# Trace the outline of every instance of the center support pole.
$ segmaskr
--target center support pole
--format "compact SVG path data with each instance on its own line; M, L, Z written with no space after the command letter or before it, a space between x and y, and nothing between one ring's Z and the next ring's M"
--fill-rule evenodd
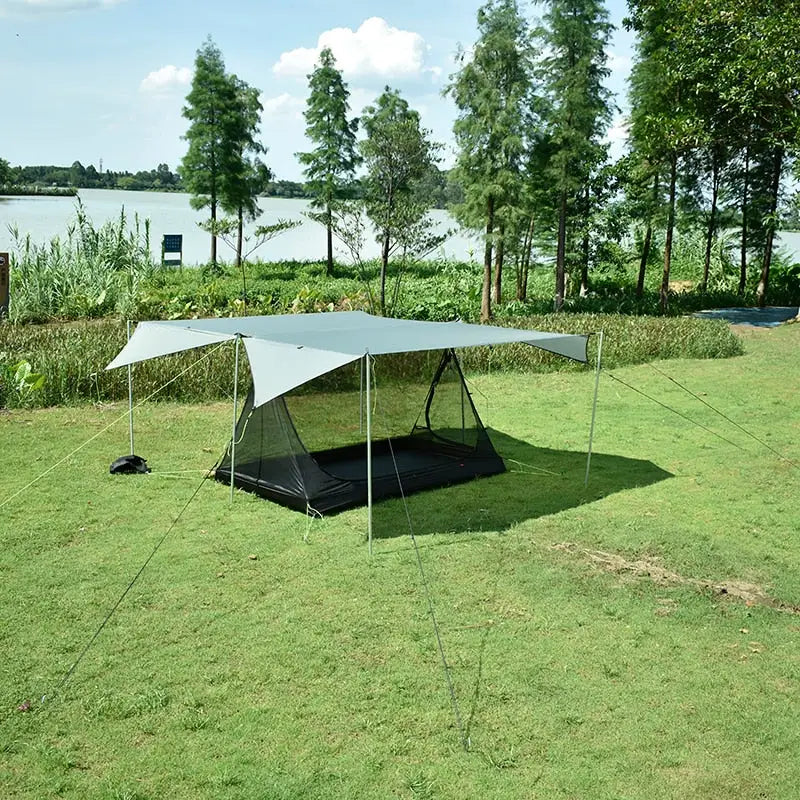
M129 429L130 451L131 456L135 453L134 446L133 412L133 395L132 372L132 365L128 364L127 368L128 386L129 412ZM127 340L130 341L131 337L131 324L130 320L127 320Z
M238 401L238 385L239 355L241 339L241 334L236 333L235 342L235 354L234 375L233 398L232 432L231 439L230 489L230 502L232 506L234 495L235 458L236 436L237 411Z
M369 555L372 556L372 542L373 524L372 513L373 497L372 474L372 426L371 389L371 357L367 351L364 357L364 362L366 378L366 435L367 491L368 519L368 547Z
M596 368L594 392L590 430L584 487L588 486L589 475L592 452L593 437L594 433L598 392L601 367L601 362L604 332L600 331L599 335L597 356L596 361Z

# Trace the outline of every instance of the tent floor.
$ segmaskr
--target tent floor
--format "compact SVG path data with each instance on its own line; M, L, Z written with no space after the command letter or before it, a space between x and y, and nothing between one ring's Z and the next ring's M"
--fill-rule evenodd
M238 487L297 510L307 511L309 506L323 514L365 505L367 501L367 481L366 448L363 443L309 454L236 464L234 484ZM505 471L504 461L492 450L478 454L475 449L415 435L395 439L374 441L372 447L373 501L472 480L477 477L497 474ZM215 474L216 479L224 483L230 483L230 469L218 468ZM299 485L305 485L308 497L299 490ZM303 481L294 480L293 476L301 472Z

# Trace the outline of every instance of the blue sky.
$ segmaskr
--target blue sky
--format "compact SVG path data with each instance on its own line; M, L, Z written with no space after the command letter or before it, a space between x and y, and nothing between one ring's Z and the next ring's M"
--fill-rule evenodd
M174 170L186 149L181 111L189 85L196 50L209 34L223 53L227 69L262 91L262 140L269 149L266 160L279 178L298 180L302 175L293 154L307 148L302 114L307 94L306 75L313 66L321 43L331 46L351 90L351 108L356 114L388 85L400 89L438 141L446 144L446 166L451 159L451 130L456 108L442 95L459 43L468 48L475 41L478 0L406 0L402 3L379 0L215 0L0 0L0 155L12 164L70 164L75 160L113 170L149 169L164 161ZM618 105L624 105L625 80L630 67L631 36L618 29L609 51L610 88L618 94ZM623 0L612 0L607 4L612 22L619 27L626 8ZM618 144L622 136L621 115L614 120L609 137Z

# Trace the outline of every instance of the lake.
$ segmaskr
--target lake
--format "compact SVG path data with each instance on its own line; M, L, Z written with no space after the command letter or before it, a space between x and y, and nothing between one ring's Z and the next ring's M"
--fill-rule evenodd
M164 234L183 234L184 264L206 264L210 253L210 236L198 228L197 223L206 218L206 211L196 211L191 208L188 195L183 193L141 192L113 190L81 189L80 197L90 217L97 226L108 220L117 218L123 205L131 221L135 214L151 220L151 240L154 256L159 260L161 239ZM266 261L325 259L325 229L302 216L310 208L307 200L275 198L263 198L258 202L263 212L257 225L271 224L280 219L299 220L303 224L264 244L253 256ZM71 198L49 197L0 197L0 252L13 250L7 225L16 224L21 234L29 233L34 241L43 243L56 234L64 236L70 219L74 217L75 201ZM481 259L481 248L477 237L473 238L458 231L447 240L438 255L464 261ZM800 232L788 232L780 235L779 246L800 261ZM458 227L447 211L435 210L430 212L436 229L443 232ZM370 238L365 244L364 259L379 256L379 246ZM218 244L218 258L232 262L234 253L220 240ZM349 263L352 259L342 246L335 243L337 258ZM246 235L253 232L256 223L246 227Z
M190 207L189 194L91 189L80 189L79 196L95 226L118 217L123 206L132 224L134 214L151 221L151 242L154 255L159 260L162 234L183 234L183 257L186 264L206 264L210 255L210 235L198 228L197 223L207 218L207 210L196 211ZM257 225L272 224L279 219L298 220L303 224L265 243L253 256L265 261L325 259L327 238L323 227L306 219L302 214L310 208L307 200L275 198L260 198L259 205L263 212L257 223L246 226L245 235L251 234ZM8 224L15 224L23 235L29 232L34 242L43 243L55 235L65 236L69 220L74 217L75 201L72 197L0 197L0 251L12 251L12 240L8 230ZM480 249L475 241L461 233L456 233L445 242L441 254L453 259L470 260L471 252ZM445 210L433 210L431 214L436 229L442 232L458 226ZM218 258L232 262L235 253L218 239ZM378 245L370 238L365 244L363 258L378 257ZM352 261L344 247L334 242L337 258L345 262Z

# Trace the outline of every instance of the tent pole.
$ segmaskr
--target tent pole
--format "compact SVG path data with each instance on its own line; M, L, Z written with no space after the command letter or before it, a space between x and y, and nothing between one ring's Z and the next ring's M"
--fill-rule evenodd
M367 450L366 454L367 466L367 489L368 511L368 547L369 555L372 556L372 534L373 530L372 509L373 500L372 471L371 414L371 382L370 357L368 352L364 358L364 362L366 377L366 432Z
M234 387L233 388L233 409L232 426L231 449L230 482L230 503L233 504L234 492L235 460L236 432L238 397L239 351L240 349L241 335L237 333L235 341Z
M128 378L129 419L130 454L133 455L135 451L134 448L133 410L133 399L132 376L132 365L128 364L127 368ZM131 324L130 320L127 320L127 338L130 342L131 334Z
M359 405L360 417L359 432L363 433L364 391L364 361L361 359L360 366L360 382Z
M587 460L584 487L588 486L589 475L592 451L593 437L594 433L599 384L601 365L601 361L604 332L601 330L599 334L596 368L594 393L592 411L589 441L587 455Z

